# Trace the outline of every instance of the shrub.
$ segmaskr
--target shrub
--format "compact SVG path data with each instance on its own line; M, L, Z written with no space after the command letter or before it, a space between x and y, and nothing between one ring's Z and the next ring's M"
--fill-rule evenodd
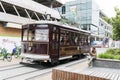
M120 49L110 49L108 50L104 53L98 55L99 58L110 59L115 59L120 60Z
M115 49L109 49L104 53L114 54L115 53Z
M120 60L120 55L116 55L115 54L114 59Z
M100 58L104 58L104 54L102 53L103 54L99 54L98 57Z
M110 59L114 59L114 55L110 54L107 54L103 53L105 54L101 54L97 57L101 58Z
M114 54L116 55L120 55L120 49L116 49Z

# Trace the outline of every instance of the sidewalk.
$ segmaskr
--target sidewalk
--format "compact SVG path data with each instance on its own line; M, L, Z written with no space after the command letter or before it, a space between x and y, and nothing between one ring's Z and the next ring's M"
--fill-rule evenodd
M83 70L87 68L88 68L88 61L86 61L84 62L72 65L68 67L65 68L73 68L71 70L75 71L76 70L81 71L79 70ZM35 78L32 80L52 80L52 73L47 73L49 74L42 75Z
M12 65L17 64L19 64L20 60L18 57L17 59L13 57L11 62L8 62L5 58L4 62L1 57L0 60L0 67Z

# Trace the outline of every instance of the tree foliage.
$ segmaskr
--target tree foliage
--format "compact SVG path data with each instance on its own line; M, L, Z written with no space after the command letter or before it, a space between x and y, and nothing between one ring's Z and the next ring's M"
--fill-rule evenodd
M116 7L114 9L116 13L116 16L111 18L105 17L103 17L104 20L110 24L114 25L113 26L113 31L111 32L113 32L112 36L113 40L120 40L120 9Z
M107 17L103 17L103 18L107 23L111 24L112 23L112 19Z
M110 19L112 19L113 29L113 35L112 36L114 40L120 40L120 9L116 7L114 9L116 13L116 16L112 18Z

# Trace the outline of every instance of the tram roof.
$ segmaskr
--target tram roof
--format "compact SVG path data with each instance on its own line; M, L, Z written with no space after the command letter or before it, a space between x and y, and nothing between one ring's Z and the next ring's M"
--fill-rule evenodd
M34 22L31 22L23 25L32 24L50 24L57 25L62 27L71 29L84 32L87 33L91 34L90 33L92 32L84 30L83 30L74 26L67 25L60 23L62 22L52 21L38 21Z

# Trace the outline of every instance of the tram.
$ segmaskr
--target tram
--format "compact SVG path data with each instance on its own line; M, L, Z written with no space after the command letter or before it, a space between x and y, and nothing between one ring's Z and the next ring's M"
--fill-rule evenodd
M78 29L80 28L73 27L66 25L61 25L60 23L49 21L38 21L38 22L26 24L22 26L22 51L21 55L22 59L30 59L34 61L38 61L51 62L53 64L54 64L60 61L59 60L68 58L69 57L73 57L77 56L78 58L81 54L85 53L89 53L90 51L90 39L89 41L90 36L90 32L84 30Z

